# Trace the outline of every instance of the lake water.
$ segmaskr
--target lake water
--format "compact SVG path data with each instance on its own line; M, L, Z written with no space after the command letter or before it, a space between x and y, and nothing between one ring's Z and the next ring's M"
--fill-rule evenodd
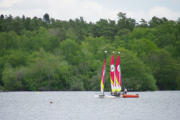
M107 99L103 99L93 97L99 92L71 92L66 92L0 92L0 120L180 120L180 91L167 91L145 92L138 92L141 98L127 98ZM52 101L52 103L49 102Z

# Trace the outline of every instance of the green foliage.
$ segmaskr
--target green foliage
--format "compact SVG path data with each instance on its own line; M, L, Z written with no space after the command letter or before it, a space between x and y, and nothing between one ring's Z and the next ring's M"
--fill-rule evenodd
M30 64L25 67L13 68L8 64L8 66L5 66L5 70L3 72L3 82L7 90L24 90L22 89L29 90L57 90L61 88L67 89L69 83L68 82L70 78L70 72L71 74L70 66L60 58L55 56L51 54L46 53L42 48L39 52L35 52L28 58L32 59ZM24 87L26 88L21 88Z
M20 42L17 35L14 31L10 31L10 32L5 33L7 32L1 32L0 35L0 49L2 50L13 49L17 49L18 47L18 45Z
M118 14L119 20L118 18L118 23L117 28L118 26L119 30L123 29L127 29L131 31L133 31L134 27L135 27L136 21L135 20L131 18L127 18L126 15L126 13L119 12Z
M113 40L114 39L114 35L115 35L117 31L115 21L111 20L100 19L100 20L96 22L96 26L95 24L93 31L94 29L93 33L95 37L105 36L105 37Z
M124 86L130 89L135 90L155 90L157 89L156 84L156 82L150 71L146 65L142 63L142 61L134 54L132 52L122 48L119 48L118 51L121 51L120 59L121 69L123 86Z
M70 82L71 89L69 90L81 91L82 90L86 90L84 88L83 81L81 80L83 80L82 76L75 76L71 78L71 84Z
M77 43L74 41L70 39L68 39L66 40L62 42L61 41L60 47L60 51L62 51L62 53L65 57L65 58L69 63L74 64L80 64L81 62L80 55L81 55L80 51L80 47L79 47L78 43Z
M131 90L171 90L180 89L180 21L174 21L163 18L153 17L149 22L142 19L139 24L133 19L127 17L125 13L119 12L117 21L111 20L101 19L95 23L88 23L81 17L74 20L65 21L52 19L47 12L42 18L31 18L23 16L21 17L15 17L3 15L0 16L0 90L32 90L99 90L100 86L100 80L104 56L104 50L108 51L106 57L107 59L105 83L105 90L110 92L109 68L111 52L115 50L115 57L117 54L117 50L121 52L120 56L122 79L123 86Z
M176 78L177 88L175 89L180 90L180 74L179 75L178 74Z
M25 70L23 67L21 70L17 69L11 67L10 64L6 64L3 72L2 82L3 80L5 90L12 90L10 91L17 90L26 90L25 86L26 87L24 79L25 71Z
M174 60L166 50L159 50L161 51L157 51L159 52L154 54L156 54L156 58L151 63L153 67L152 70L153 68L153 74L157 80L157 84L161 90L168 89L172 90L176 89L176 77L178 76L179 72L177 71L177 67L179 66L176 66L177 62L178 61Z

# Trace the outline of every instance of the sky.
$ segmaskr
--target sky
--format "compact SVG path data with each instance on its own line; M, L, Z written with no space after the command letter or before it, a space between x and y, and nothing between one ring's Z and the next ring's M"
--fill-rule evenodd
M76 18L82 17L88 22L95 22L102 18L105 19L117 20L117 16L118 12L122 12L127 14L125 15L132 18L137 20L135 21L140 21L142 18L148 21L154 16L161 17L159 18L165 17L171 20L178 20L179 17L180 19L180 0L0 0L0 14L6 15L19 16L25 15L27 17L32 17L36 16L42 18L45 13L47 13L53 18L63 20L75 19Z

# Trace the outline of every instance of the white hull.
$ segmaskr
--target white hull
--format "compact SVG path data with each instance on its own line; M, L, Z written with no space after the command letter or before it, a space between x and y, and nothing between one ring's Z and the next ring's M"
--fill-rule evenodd
M118 96L105 95L94 95L95 98L108 98L112 99L117 98L122 98L122 96L116 97Z

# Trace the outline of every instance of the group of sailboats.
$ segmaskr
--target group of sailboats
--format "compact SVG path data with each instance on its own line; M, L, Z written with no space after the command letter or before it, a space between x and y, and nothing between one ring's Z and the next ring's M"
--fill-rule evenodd
M120 52L118 52L118 54L116 62L116 67L114 64L114 53L113 51L111 56L110 71L110 76L111 92L111 96L108 97L121 97L125 96L128 97L127 93L126 96L125 94L121 95L122 86L121 77L120 61ZM104 90L105 81L106 67L106 55L107 51L103 51L105 52L104 64L103 65L101 77L101 82L100 86L101 90L101 95L100 93L99 97L105 97ZM135 96L133 95L132 97L139 97L139 96L137 93ZM129 96L131 97L131 95Z

